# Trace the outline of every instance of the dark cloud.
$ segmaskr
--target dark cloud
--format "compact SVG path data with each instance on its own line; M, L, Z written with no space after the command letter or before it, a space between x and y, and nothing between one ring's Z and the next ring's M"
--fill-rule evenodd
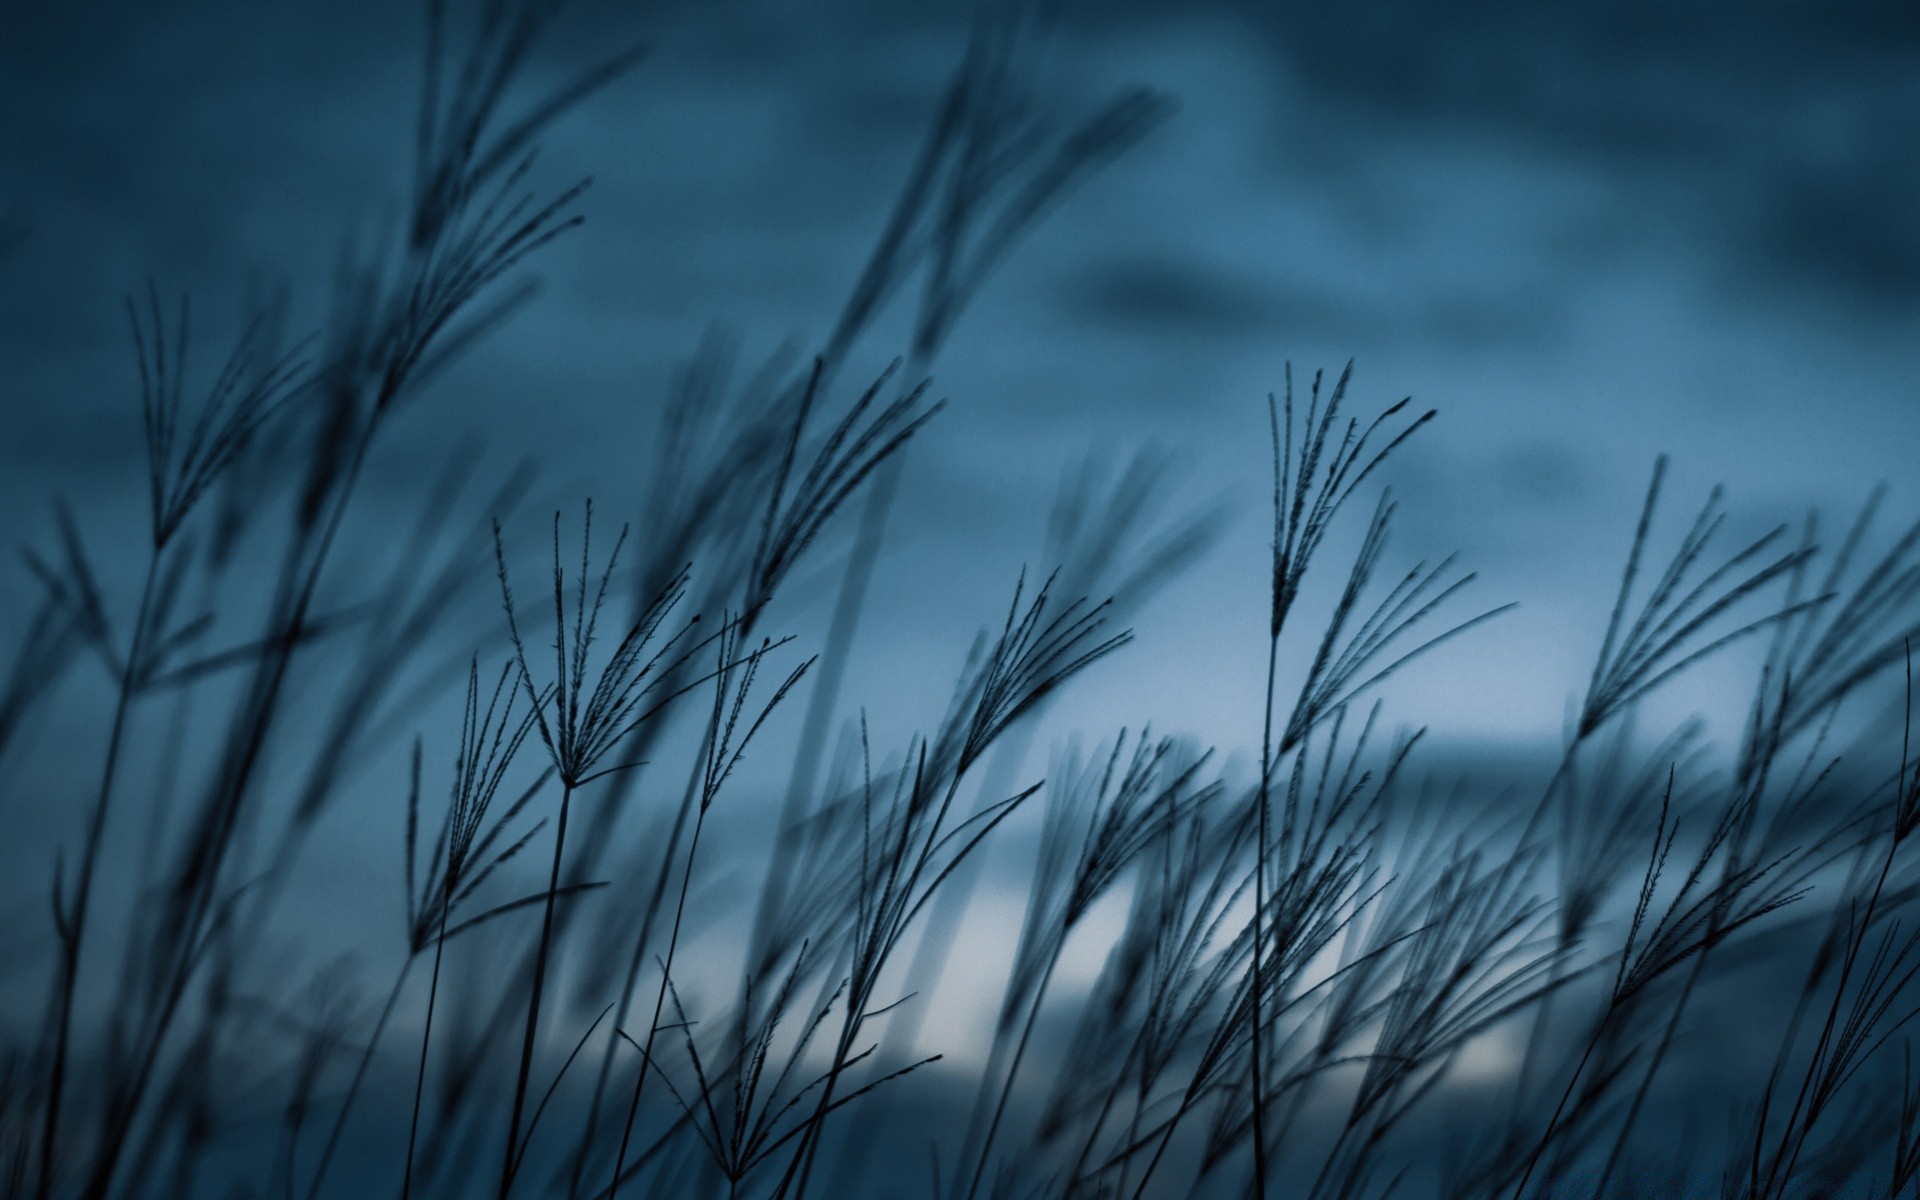
M1169 257L1123 257L1086 266L1067 281L1061 297L1069 318L1128 331L1174 337L1247 338L1285 329L1293 335L1356 342L1385 338L1438 344L1455 350L1537 342L1555 335L1565 318L1553 297L1522 286L1499 292L1458 290L1442 283L1412 292L1348 298L1321 289L1244 276L1199 262Z
M1920 181L1909 153L1889 154L1890 162L1841 164L1836 170L1788 172L1756 190L1759 197L1752 235L1771 255L1756 265L1806 279L1861 307L1911 311L1920 301Z
M1264 293L1256 281L1241 280L1189 261L1171 258L1128 258L1088 266L1068 282L1063 299L1071 315L1082 319L1133 328L1148 327L1162 330L1239 337L1266 326L1275 315L1276 297Z
M1920 115L1920 12L1908 4L1659 4L1631 2L1541 6L1510 0L1374 0L1352 5L1244 5L1231 11L1264 34L1278 67L1305 81L1314 97L1363 120L1417 126L1441 140L1477 127L1530 146L1535 153L1587 162L1595 172L1635 172L1653 188L1620 197L1623 204L1680 206L1691 238L1722 258L1743 287L1758 279L1783 288L1813 285L1848 302L1909 314L1920 308L1920 187L1910 146Z

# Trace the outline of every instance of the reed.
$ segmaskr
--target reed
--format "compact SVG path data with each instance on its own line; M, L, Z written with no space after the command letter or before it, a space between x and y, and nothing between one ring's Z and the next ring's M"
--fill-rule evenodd
M509 338L543 250L582 227L585 182L548 183L535 153L561 121L643 60L627 42L557 74L534 62L561 15L545 0L430 1L394 236L347 252L325 302L269 298L227 323L151 287L128 307L144 481L138 561L114 565L66 504L24 556L30 593L0 666L0 768L54 786L5 795L19 828L60 828L7 956L41 997L0 1043L0 1196L53 1200L212 1195L566 1196L1058 1198L1624 1195L1659 1171L1674 1195L1910 1197L1920 1179L1920 1091L1909 1045L1920 1002L1912 843L1920 825L1909 655L1920 626L1920 523L1883 528L1878 491L1826 546L1817 516L1735 543L1720 488L1666 533L1667 459L1657 458L1565 734L1533 778L1449 776L1428 733L1398 725L1400 671L1475 644L1512 605L1473 601L1476 575L1452 556L1401 558L1391 476L1437 412L1363 401L1355 368L1284 378L1267 403L1271 493L1260 627L1214 632L1265 661L1259 694L1227 698L1244 723L1171 737L1145 719L1099 742L1064 736L1078 694L1113 683L1155 593L1224 538L1228 503L1187 504L1165 457L1088 458L1033 521L1049 548L973 631L966 655L912 664L940 719L894 730L892 696L844 698L879 556L914 531L889 526L917 445L947 436L931 373L1009 254L1171 111L1158 93L1130 87L1075 115L1042 105L1046 23L1025 6L979 19L846 297L819 332L748 369L717 334L678 372L634 468L645 504L596 538L594 505L523 543L531 468L489 481L429 391L479 341ZM331 822L390 843L391 906L340 954L307 886L358 915L360 886L325 851ZM357 497L400 412L437 434L416 509L376 518ZM1729 745L1701 717L1655 726L1671 683L1745 648L1751 688L1728 704ZM48 750L31 731L90 698L93 738ZM858 354L893 330L893 364L848 386ZM202 371L201 345L224 327L229 351ZM327 313L311 337L287 333L307 307Z

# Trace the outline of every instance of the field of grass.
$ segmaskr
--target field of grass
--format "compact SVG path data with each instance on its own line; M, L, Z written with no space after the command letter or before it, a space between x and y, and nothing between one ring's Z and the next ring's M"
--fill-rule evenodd
M488 480L450 437L406 514L367 514L363 480L398 417L435 429L436 383L482 340L510 339L550 243L594 238L570 164L534 152L570 114L642 64L637 46L528 78L554 8L544 0L428 3L404 217L342 254L329 292L260 302L226 324L156 282L125 303L148 506L140 555L105 558L68 508L24 533L32 605L0 630L0 811L34 831L41 870L11 879L0 1069L0 1174L6 1198L213 1197L1143 1197L1920 1196L1920 933L1913 930L1920 754L1910 754L1911 645L1920 628L1920 531L1878 511L1736 538L1721 494L1676 500L1657 460L1640 511L1620 513L1618 591L1604 629L1564 631L1593 661L1551 760L1523 779L1452 779L1442 751L1392 713L1400 668L1467 653L1506 612L1453 557L1401 558L1387 465L1419 454L1432 410L1368 399L1350 368L1291 372L1245 404L1247 437L1271 440L1270 543L1218 548L1270 566L1265 626L1210 631L1265 662L1265 689L1231 730L1091 729L1032 755L1036 723L1130 652L1130 616L1218 539L1217 513L1179 508L1151 459L1090 470L1053 512L1050 558L1007 580L964 660L908 663L940 720L894 744L849 682L882 557L916 536L897 510L902 477L943 429L939 361L987 279L1086 182L1155 131L1170 102L1143 88L1039 121L1029 86L1046 59L1037 19L981 19L821 344L740 371L714 346L693 356L646 437L638 511L545 499L527 473ZM1731 661L1752 666L1723 747L1659 703L1675 679ZM374 880L336 858L341 822L386 865ZM865 376L858 353L897 331L891 368ZM347 558L346 542L383 547L385 575ZM81 727L62 717L78 696L102 699Z

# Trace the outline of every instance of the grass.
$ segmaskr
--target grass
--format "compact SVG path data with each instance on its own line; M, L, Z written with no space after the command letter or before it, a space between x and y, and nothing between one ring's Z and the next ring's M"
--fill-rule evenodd
M1912 714L1910 644L1920 627L1920 523L1879 537L1877 492L1829 550L1814 519L1730 547L1717 488L1665 551L1663 457L1624 545L1618 592L1557 756L1501 794L1435 774L1423 732L1389 732L1394 674L1412 659L1452 654L1511 606L1469 601L1476 578L1450 556L1394 567L1388 462L1419 450L1432 411L1360 405L1353 366L1270 396L1272 518L1266 627L1220 633L1265 650L1265 690L1218 742L1137 730L1063 744L1042 777L1022 775L1035 724L1128 651L1127 617L1221 533L1218 509L1176 510L1163 463L1088 461L1052 513L1050 561L1016 579L960 664L914 664L948 704L934 727L887 748L845 686L873 574L914 445L943 435L929 374L992 272L1076 187L1151 131L1168 103L1136 89L1065 122L1032 101L1043 30L1024 14L980 21L848 297L819 346L735 378L726 346L702 346L665 400L639 512L610 540L555 513L545 552L521 542L525 472L478 490L458 449L394 544L392 575L353 574L336 548L366 521L355 495L395 411L433 405L431 382L481 338L507 338L542 248L580 230L583 184L545 185L533 154L553 125L642 60L622 47L528 98L552 5L511 0L461 12L429 2L408 210L390 246L346 255L324 320L300 338L282 301L250 311L210 372L188 304L129 303L150 534L131 580L101 568L67 509L25 564L37 589L0 678L0 765L48 752L21 734L96 660L113 683L87 742L51 753L74 807L33 900L44 978L0 1053L0 1184L6 1196L614 1196L1271 1197L1630 1195L1655 1178L1671 1194L1917 1196L1920 1099L1909 1038L1920 1011L1920 936L1911 931L1920 772L1906 737L1852 713ZM315 835L368 790L391 797L399 931L354 931L389 974L304 948L295 877L325 868ZM1745 646L1755 670L1729 753L1647 703L1696 667ZM982 934L983 863L1026 837L1019 920ZM849 388L850 361L896 313L908 331L894 366ZM952 991L987 997L982 1041L954 1034ZM794 581L825 576L833 599L815 629ZM526 564L543 559L550 599L527 603ZM15 791L9 814L50 799Z

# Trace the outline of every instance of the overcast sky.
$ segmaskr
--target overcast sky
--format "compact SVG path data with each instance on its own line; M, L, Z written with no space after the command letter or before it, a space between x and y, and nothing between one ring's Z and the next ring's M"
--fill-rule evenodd
M1184 463L1188 499L1232 504L1221 548L1141 617L1142 641L1087 702L1091 723L1145 717L1233 741L1259 689L1266 397L1283 375L1358 359L1356 402L1369 407L1409 394L1442 412L1389 473L1404 502L1393 564L1460 550L1485 605L1517 598L1524 608L1402 686L1398 716L1497 740L1552 734L1585 674L1652 457L1675 454L1674 520L1716 480L1728 483L1737 527L1757 529L1818 504L1838 514L1887 479L1896 516L1920 506L1909 472L1920 435L1913 346L1920 345L1920 163L1911 146L1920 104L1920 16L1910 4L1367 2L1064 4L1043 77L1043 102L1070 117L1125 83L1145 83L1173 97L1177 115L1043 224L993 280L937 365L935 390L953 402L916 448L856 687L869 700L912 684L923 647L949 663L1035 557L1057 480L1091 448L1116 456L1151 441ZM749 359L825 336L965 39L965 5L769 2L576 6L545 48L540 69L556 75L626 37L652 45L646 64L562 125L543 162L556 177L593 174L586 228L540 258L543 298L395 430L365 498L366 520L405 506L426 461L472 430L502 459L531 452L556 493L630 502L638 441L675 365L714 327L730 331ZM420 30L405 6L361 1L273 5L202 1L10 6L0 38L0 207L15 247L0 267L0 509L31 534L55 490L77 497L103 531L138 520L138 430L119 297L150 278L218 313L266 279L318 296L336 247L399 209ZM895 349L884 336L866 346L860 370L877 370Z

